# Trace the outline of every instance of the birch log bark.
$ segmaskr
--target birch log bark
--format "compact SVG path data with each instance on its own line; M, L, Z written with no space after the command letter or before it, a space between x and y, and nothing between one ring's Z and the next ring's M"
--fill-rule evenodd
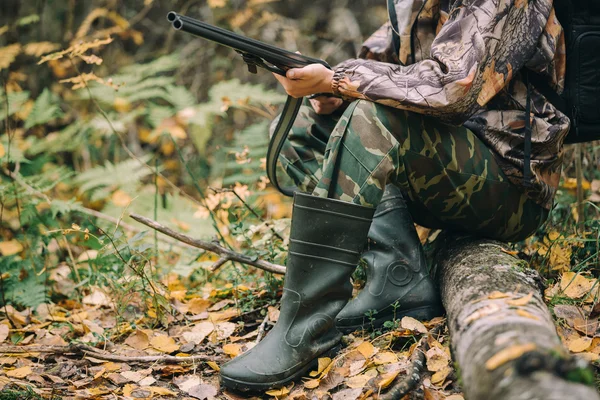
M494 400L498 399L523 400L573 400L578 399L595 400L600 398L594 387L576 381L583 378L592 376L584 361L572 357L561 343L549 311L543 300L541 278L522 261L505 252L502 243L472 238L445 237L436 258L436 273L439 277L443 300L447 313L453 356L459 367L459 373L467 400Z

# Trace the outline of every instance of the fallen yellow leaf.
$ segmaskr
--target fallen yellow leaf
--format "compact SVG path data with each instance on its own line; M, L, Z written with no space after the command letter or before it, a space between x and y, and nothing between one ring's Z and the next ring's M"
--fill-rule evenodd
M242 348L242 346L238 344L225 344L222 349L223 349L223 352L233 358L237 357L241 352Z
M518 309L516 312L518 315L523 317L535 320L538 320L541 319L527 311L522 309Z
M452 370L449 366L446 366L432 375L431 380L432 384L436 385L440 386L439 385L443 384L446 379Z
M560 286L561 289L566 296L576 299L584 296L590 292L596 283L596 279L589 279L582 275L571 271L563 273L561 277Z
M383 351L385 352L380 352L376 354L373 360L375 364L379 365L386 364L394 363L398 361L398 358L394 352L388 351Z
M175 343L174 339L168 336L164 335L160 335L153 337L150 341L150 345L154 348L164 353L171 353L179 349L180 346Z
M206 363L215 371L220 371L220 367L215 363L217 362L211 361L207 361Z
M491 371L494 370L508 362L516 359L520 357L524 354L531 351L535 350L537 347L535 343L528 343L524 344L519 344L508 347L501 350L490 358L488 360L485 365L487 370Z
M498 291L493 291L488 297L488 299L499 299L506 298L510 297L510 294L505 293Z
M318 361L318 367L317 371L312 371L308 374L312 377L315 377L319 375L329 366L331 362L331 358L325 357L323 358L319 358Z
M508 304L512 306L524 306L528 304L531 300L533 297L533 292L530 292L529 294L518 299L511 300L507 301Z
M580 337L568 343L568 348L570 352L577 353L583 352L586 350L591 346L592 342L592 338L586 337Z
M378 349L375 348L370 342L366 341L364 341L358 346L356 350L362 354L366 359L369 359Z
M12 240L8 241L0 242L0 252L3 256L7 256L14 255L19 253L23 250L23 246L16 240Z
M288 388L284 387L282 387L284 388L267 391L265 393L270 396L277 397L281 397L286 395L290 392Z
M18 378L16 379L24 378L33 372L30 366L25 366L23 367L12 370L7 371L5 372L6 376L13 378Z
M318 387L320 383L320 380L316 379L312 379L304 382L304 387L307 389L314 389Z

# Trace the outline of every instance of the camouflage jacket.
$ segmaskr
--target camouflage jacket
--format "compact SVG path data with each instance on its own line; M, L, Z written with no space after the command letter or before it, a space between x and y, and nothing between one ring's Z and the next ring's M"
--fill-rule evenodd
M562 163L562 145L571 121L533 88L531 92L532 149L531 154L532 182L526 186L523 179L525 115L527 88L522 79L522 69L527 68L545 76L552 87L561 93L564 83L566 55L564 33L555 15L552 0L455 0L451 6L448 0L393 0L398 22L394 29L399 35L399 52L389 22L376 31L364 44L359 59L348 60L336 66L332 85L335 92L348 99L359 98L436 117L447 123L467 126L491 148L510 181L522 188L528 196L547 209L551 208L559 181Z

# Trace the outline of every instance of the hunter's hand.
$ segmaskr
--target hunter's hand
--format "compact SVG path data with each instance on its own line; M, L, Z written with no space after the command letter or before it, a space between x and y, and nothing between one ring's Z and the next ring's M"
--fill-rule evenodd
M284 88L288 95L297 98L319 93L332 93L331 85L334 72L320 64L312 64L302 68L296 68L288 70L285 78L274 73L274 75Z
M310 103L317 114L323 115L327 115L331 114L337 110L344 102L341 98L324 96L320 96L315 98L310 99Z

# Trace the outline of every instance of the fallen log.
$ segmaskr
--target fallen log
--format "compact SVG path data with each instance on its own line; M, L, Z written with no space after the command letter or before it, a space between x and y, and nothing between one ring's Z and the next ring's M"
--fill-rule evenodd
M529 268L527 264L506 252L503 243L465 237L449 237L442 239L441 249L437 251L435 267L440 284L443 302L446 309L454 361L458 362L458 371L467 400L494 400L498 399L523 400L600 399L594 387L588 385L593 376L585 361L572 357L561 343L549 311L543 300L541 279L535 270Z

